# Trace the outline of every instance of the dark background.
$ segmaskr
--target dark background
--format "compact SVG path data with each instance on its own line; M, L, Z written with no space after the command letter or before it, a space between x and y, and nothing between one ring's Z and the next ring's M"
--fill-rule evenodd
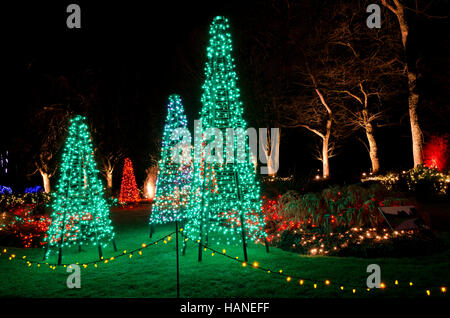
M248 36L255 30L264 30L266 17L272 14L269 1L124 1L115 3L104 1L36 1L2 4L1 40L3 56L1 60L2 94L0 117L1 136L0 151L10 150L10 173L8 177L2 176L0 183L14 188L42 184L39 175L27 176L33 170L29 163L30 154L26 148L33 133L28 122L38 108L54 103L68 103L76 111L82 113L107 113L113 110L119 114L120 120L114 123L119 137L126 140L127 154L134 163L138 184L142 184L149 164L149 154L155 153L155 139L162 135L168 94L174 93L181 94L190 127L198 117L208 34L209 24L215 15L226 15L230 20L236 61L246 116L250 126L254 125L257 106L251 97L252 83L244 71L247 64ZM448 19L414 18L411 28L412 50L421 57L420 90L422 97L419 110L419 119L426 138L434 134L448 133L447 117L449 113L448 84L449 57L448 46ZM299 179L314 176L322 164L313 158L311 152L315 137L302 128L282 130L279 175L284 176L295 174ZM377 129L381 163L385 170L410 168L413 164L406 95L403 109L398 109L398 125ZM354 137L349 137L343 144L338 156L331 159L331 173L336 179L351 182L370 167L370 161L364 146ZM67 29L66 24L66 6L74 2L81 6L81 29ZM327 1L305 0L302 5L318 10L327 10ZM430 10L436 13L448 13L448 1L435 1ZM93 101L86 107L77 106L75 100L80 95L91 97ZM120 178L121 168L121 164L115 171L115 179ZM62 75L67 81L56 81Z

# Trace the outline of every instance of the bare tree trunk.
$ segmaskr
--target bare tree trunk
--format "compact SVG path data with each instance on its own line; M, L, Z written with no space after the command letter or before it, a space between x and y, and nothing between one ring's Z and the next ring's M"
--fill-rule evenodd
M113 181L112 171L108 171L110 170L106 171L107 188L112 189Z
M330 174L329 165L329 155L328 157L329 151L329 138L325 138L322 142L322 159L323 169L322 176L324 179L329 178Z
M322 152L322 156L323 172L322 174L324 179L328 178L330 177L329 158L329 144L331 132L332 120L330 116L327 120L326 131L326 133L323 139Z
M408 76L409 96L408 100L410 121L412 137L412 145L413 151L414 167L423 164L423 156L422 152L423 144L423 137L421 129L419 123L417 112L417 107L419 96L415 91L416 81L416 73L412 72L408 72Z
M112 157L107 157L109 158L103 159L103 173L106 179L107 183L107 188L112 189L113 183L113 177L114 165Z
M43 184L45 193L50 193L51 189L50 182L50 178L49 174L41 170L38 171L40 172L43 182Z
M321 104L325 109L327 113L326 122L326 128L324 133L317 129L313 128L306 124L297 124L296 127L303 127L307 129L315 134L321 138L322 142L322 150L319 149L319 154L318 158L322 163L323 168L322 171L322 177L325 179L330 177L329 159L332 155L333 147L330 147L330 140L332 127L333 117L333 113L331 109L328 105L326 100L324 96L318 87L317 83L314 76L310 73L310 77L315 88L314 89L320 100Z
M416 91L416 87L417 73L408 66L408 62L406 60L406 67L408 78L408 82L409 94L408 101L410 121L412 137L412 145L413 151L414 167L423 164L423 156L422 151L423 145L422 132L419 123L417 112L417 107L419 99L419 95ZM407 43L409 32L409 28L405 16L405 7L400 0L393 0L393 5L387 2L389 0L382 0L383 5L385 6L396 15L399 23L402 38L402 42L406 57L407 55Z
M370 122L366 124L366 128L365 130L369 145L369 153L371 161L372 167L372 172L375 173L379 172L380 166L379 162L377 144L374 136L372 124Z
M363 103L364 109L362 110L363 120L363 126L364 126L369 145L369 155L371 160L372 168L372 173L378 173L380 168L377 145L374 135L374 131L373 126L370 119L368 108L368 96L362 84L363 83L359 83L360 89L364 96L364 105Z
M272 152L276 152L277 151L277 147L279 147L280 139L281 132L279 131L278 133L276 142L272 143L272 139L273 137L271 133L271 129L269 126L267 137L268 135L267 142L269 146L270 144L270 151L267 152L267 158L268 176L275 177L277 174L278 169L279 165L279 157L277 153L275 153L275 156L272 156ZM272 146L274 144L275 146L273 149ZM270 138L269 135L269 131L270 133ZM274 157L274 160L271 159Z

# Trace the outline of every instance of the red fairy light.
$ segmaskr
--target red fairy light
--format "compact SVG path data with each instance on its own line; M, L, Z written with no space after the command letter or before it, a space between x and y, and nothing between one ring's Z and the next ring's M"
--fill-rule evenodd
M447 136L432 136L429 141L425 146L423 150L424 163L426 167L432 168L436 168L441 171L445 170L447 164L448 152L448 143Z
M51 224L51 220L45 216L35 216L31 215L31 211L36 207L36 204L29 204L31 205L20 206L11 211L14 216L15 214L15 220L9 225L7 229L21 241L23 247L27 248L35 246L37 244L43 244L41 239L45 234L49 225Z
M121 187L119 198L119 203L126 203L135 202L139 201L139 194L137 186L135 179L134 172L131 160L129 158L125 158Z

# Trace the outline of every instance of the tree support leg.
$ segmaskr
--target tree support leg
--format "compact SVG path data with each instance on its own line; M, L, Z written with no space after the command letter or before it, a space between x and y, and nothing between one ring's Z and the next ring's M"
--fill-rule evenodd
M178 220L176 223L176 256L177 274L177 298L181 297L180 296L180 289L179 272L179 254L178 237Z
M99 243L98 245L99 259L102 260L103 260L102 249L101 245Z
M43 255L43 260L44 262L47 258L47 256L49 249L49 244L48 242L45 248L44 257Z
M242 215L241 213L240 221L241 219L241 224L242 240L244 256L245 262L248 262L247 250L246 237L244 224L244 220Z
M150 226L150 232L149 236L151 239L155 230L155 225L152 223Z
M61 265L62 263L62 248L60 245L58 255L58 265Z
M112 242L114 250L116 253L118 251L117 248L115 241L115 239L112 239Z
M182 255L184 256L186 251L187 245L187 241L186 237L183 241L183 246Z
M201 240L198 245L199 245L198 260L198 262L201 262L202 260L202 248L203 250L201 242Z

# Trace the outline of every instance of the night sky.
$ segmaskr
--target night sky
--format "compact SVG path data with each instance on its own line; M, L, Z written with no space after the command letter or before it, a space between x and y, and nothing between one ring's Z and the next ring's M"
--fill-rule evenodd
M75 1L35 2L2 5L2 49L3 53L1 70L3 94L0 126L2 130L0 151L10 150L17 184L29 186L41 183L39 176L25 178L33 169L27 161L29 154L26 149L33 133L28 122L38 108L53 104L68 104L74 112L93 114L114 112L118 118L116 135L126 142L128 155L134 162L138 183L142 185L149 162L148 154L155 152L154 142L162 134L168 94L176 93L182 96L190 127L198 117L209 24L215 15L224 15L230 18L236 60L246 115L250 125L255 115L248 112L256 102L245 92L252 89L252 83L247 75L242 73L249 54L245 54L252 31L264 32L266 16L271 15L270 6L262 1L143 1L139 2ZM448 93L449 84L448 19L428 19L419 16L412 27L413 50L420 58L420 87L422 98L419 114L425 138L433 134L448 133L447 117L450 113ZM311 156L311 148L316 139L309 133L299 128L282 131L280 158L280 175L285 176L293 173L300 178L310 176L322 165ZM377 129L381 161L386 170L412 167L409 125L406 97L402 97L404 109L398 109L399 125ZM352 180L371 166L365 147L353 136L344 142L338 156L331 159L331 174L338 178ZM82 28L69 30L66 26L66 6L74 2L81 6ZM304 8L327 10L328 1L299 1ZM448 12L448 1L435 1L430 10L434 13ZM79 96L90 99L89 105L83 109L76 105ZM106 114L101 120L109 121ZM121 169L115 171L117 179Z

